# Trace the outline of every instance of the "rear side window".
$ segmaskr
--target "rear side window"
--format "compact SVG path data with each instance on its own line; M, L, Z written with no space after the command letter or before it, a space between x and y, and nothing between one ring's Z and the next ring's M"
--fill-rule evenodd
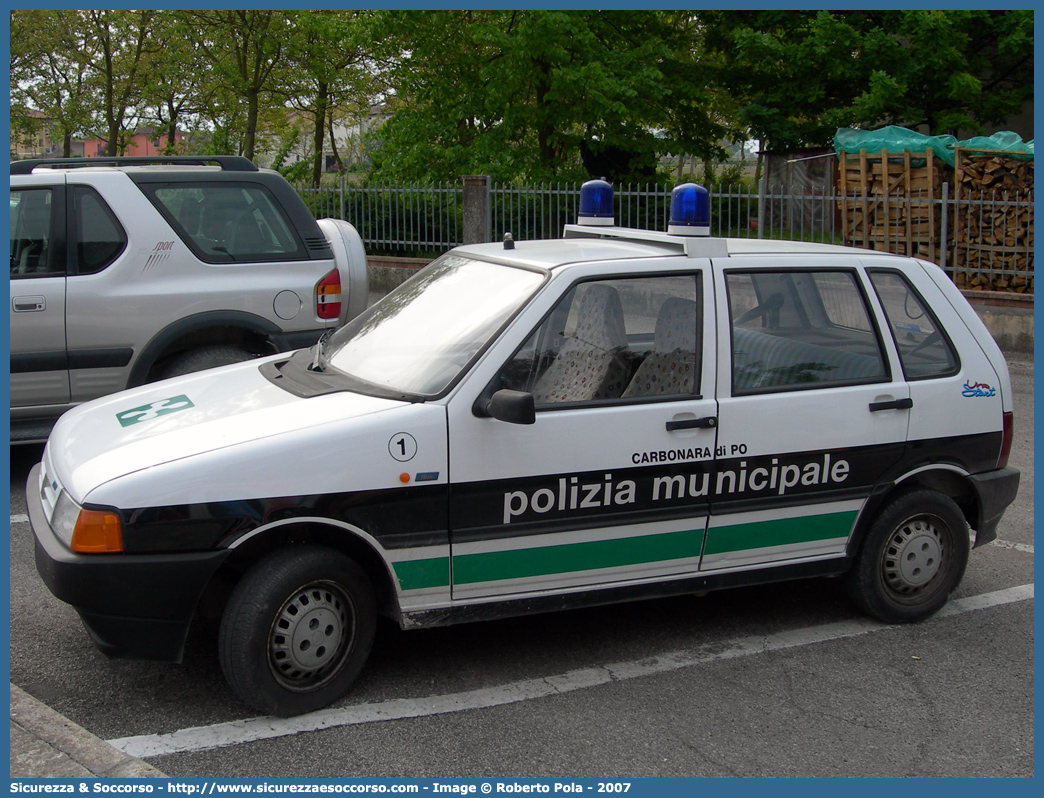
M255 184L201 184L179 183L173 185L145 184L141 187L160 209L182 239L203 261L214 263L248 261L291 260L308 257L280 207L263 186Z
M890 272L874 272L869 275L886 314L891 332L894 338L906 379L919 380L950 376L958 371L958 360L952 345L943 332L940 324L914 289L901 274Z
M816 388L886 381L889 377L881 348L864 296L854 274L848 271L800 271L780 272L759 271L746 273L733 272L726 275L732 334L732 390L734 395L793 389Z
M77 274L94 274L108 267L125 249L127 242L126 234L116 218L99 194L93 188L75 185L72 189L72 209L75 234L77 263L76 270Z
M48 188L12 189L10 195L10 277L41 276L57 273L51 266L52 257L51 244L52 190Z

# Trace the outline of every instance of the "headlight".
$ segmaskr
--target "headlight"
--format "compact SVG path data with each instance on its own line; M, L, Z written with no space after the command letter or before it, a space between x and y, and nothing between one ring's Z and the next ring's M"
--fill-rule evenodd
M59 496L51 522L52 528L57 536L72 550L81 553L116 553L123 552L121 520L115 512L83 509L63 490Z
M71 499L66 491L62 490L59 494L51 520L52 529L62 542L71 547L72 535L81 509L79 505Z

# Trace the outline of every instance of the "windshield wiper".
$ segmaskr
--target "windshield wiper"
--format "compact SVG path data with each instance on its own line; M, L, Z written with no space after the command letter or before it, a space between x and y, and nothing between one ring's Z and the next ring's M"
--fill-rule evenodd
M325 345L328 338L333 333L333 328L329 328L322 334L313 348L313 358L311 363L308 367L310 371L321 373L325 371L325 367L322 362Z

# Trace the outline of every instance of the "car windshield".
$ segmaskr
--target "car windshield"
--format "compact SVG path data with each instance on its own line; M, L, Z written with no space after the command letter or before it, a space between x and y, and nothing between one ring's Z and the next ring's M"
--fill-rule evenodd
M539 272L474 260L449 253L435 261L367 311L334 333L323 351L323 365L382 388L410 394L435 395L446 389L512 314L533 294L545 277Z

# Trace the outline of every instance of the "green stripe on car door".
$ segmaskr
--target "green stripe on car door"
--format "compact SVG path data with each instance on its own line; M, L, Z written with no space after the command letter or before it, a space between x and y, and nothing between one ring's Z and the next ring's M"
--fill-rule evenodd
M413 590L443 587L448 587L450 583L449 572L449 557L438 557L426 559L398 561L392 564L401 590Z
M512 550L453 556L453 582L458 585L514 579L519 579L563 573L622 567L639 564L698 557L704 533L702 529L649 535L638 537L564 544Z
M858 514L855 510L828 514L769 520L727 526L713 527L708 531L704 554L710 555L775 546L789 545L847 537L851 531Z

